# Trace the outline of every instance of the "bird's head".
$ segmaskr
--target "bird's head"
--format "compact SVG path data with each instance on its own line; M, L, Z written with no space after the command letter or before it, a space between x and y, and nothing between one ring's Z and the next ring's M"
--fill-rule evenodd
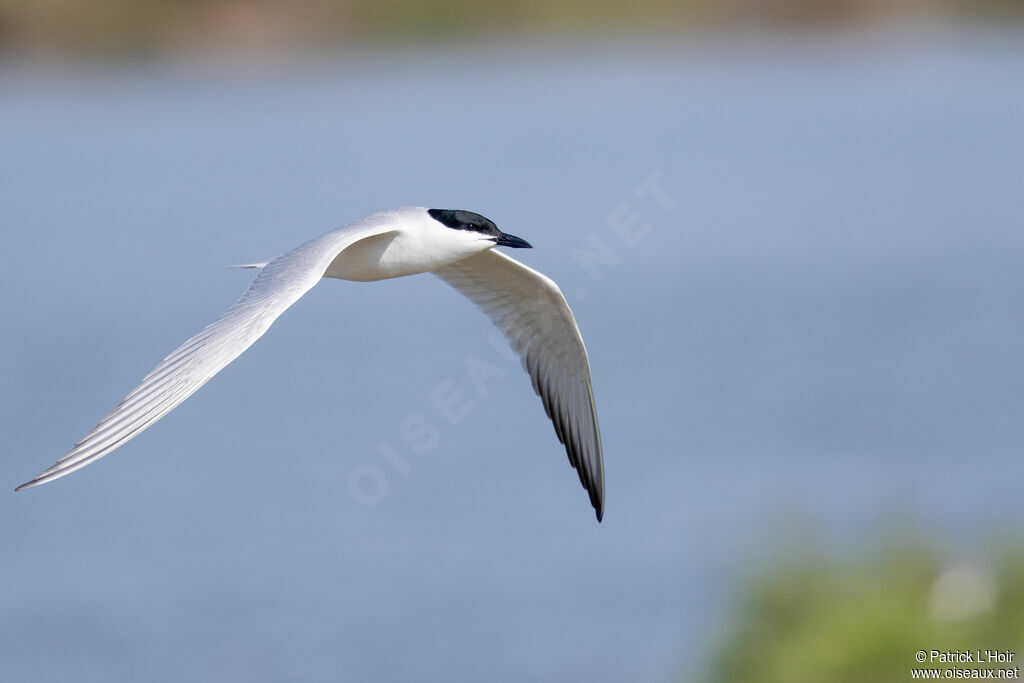
M469 242L479 246L480 250L488 249L494 246L502 246L516 248L533 248L528 242L516 236L504 233L490 220L479 214L463 210L441 209L428 209L427 213L435 221L447 229L455 231L459 240Z

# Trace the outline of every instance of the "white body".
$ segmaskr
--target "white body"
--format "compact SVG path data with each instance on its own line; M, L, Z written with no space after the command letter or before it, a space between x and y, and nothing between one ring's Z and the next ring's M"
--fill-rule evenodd
M356 281L375 281L431 271L494 246L492 242L472 233L442 227L420 207L404 207L400 209L375 214L359 222L360 226L378 225L382 232L358 240L341 251L326 269L324 277Z
M219 318L166 357L108 416L51 467L16 490L30 488L61 477L87 465L129 441L173 409L263 335L276 318L323 277L359 281L372 281L431 271L464 294L489 315L518 353L587 491L600 521L603 511L603 456L586 352L572 313L553 281L493 249L496 240L480 232L443 226L422 207L404 207L372 215L309 241L267 263L254 266L262 269L243 296Z

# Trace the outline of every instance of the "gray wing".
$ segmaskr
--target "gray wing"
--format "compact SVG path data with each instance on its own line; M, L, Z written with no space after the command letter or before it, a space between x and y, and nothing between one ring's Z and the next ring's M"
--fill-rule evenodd
M312 240L272 260L261 270L242 297L224 313L222 317L185 342L168 356L90 432L52 466L15 490L20 491L60 478L97 460L135 437L181 403L260 338L280 315L319 281L332 261L343 249L362 238L387 232L386 227L377 222L367 220L355 223Z
M557 285L544 275L495 250L489 250L433 271L437 276L455 288L485 312L503 333L519 356L553 424L558 438L565 446L570 461L588 492L598 520L602 520L604 499L604 471L601 439L591 382L588 356L572 312Z

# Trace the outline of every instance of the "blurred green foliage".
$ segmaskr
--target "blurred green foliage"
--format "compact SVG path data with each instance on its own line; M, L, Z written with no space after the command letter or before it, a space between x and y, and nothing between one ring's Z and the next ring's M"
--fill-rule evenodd
M1024 553L1000 551L995 558L958 573L942 563L939 553L912 543L888 544L878 551L848 563L814 552L802 552L752 580L744 590L728 630L715 649L706 679L714 683L756 681L766 683L800 683L826 681L832 683L881 683L911 680L911 668L945 668L942 664L917 663L914 655L921 650L959 651L1008 650L1018 655L1011 664L963 664L954 666L1023 666L1024 650ZM979 600L973 576L981 577L990 589L991 601ZM964 606L962 613L950 613L949 604Z
M94 54L120 56L173 53L308 51L349 45L362 46L412 41L481 43L526 36L559 38L598 34L618 37L641 34L672 34L738 26L842 26L922 18L932 22L938 18L1024 16L1024 0L504 0L498 3L475 0L187 0L0 0L0 51L36 54Z

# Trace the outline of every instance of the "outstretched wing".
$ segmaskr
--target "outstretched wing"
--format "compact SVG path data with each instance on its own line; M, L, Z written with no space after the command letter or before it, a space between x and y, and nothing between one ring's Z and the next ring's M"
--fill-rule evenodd
M518 354L539 396L561 442L565 445L570 461L587 491L599 522L603 517L604 487L603 452L590 375L588 356L572 312L557 285L544 275L495 250L489 250L433 271L436 275L459 291L485 312L500 329Z
M168 356L101 422L51 467L15 490L19 491L57 479L85 466L111 452L142 432L181 403L260 338L280 315L319 281L335 257L348 246L363 238L388 232L387 224L374 216L314 239L280 256L266 264L240 299L225 312L222 317L185 342Z

